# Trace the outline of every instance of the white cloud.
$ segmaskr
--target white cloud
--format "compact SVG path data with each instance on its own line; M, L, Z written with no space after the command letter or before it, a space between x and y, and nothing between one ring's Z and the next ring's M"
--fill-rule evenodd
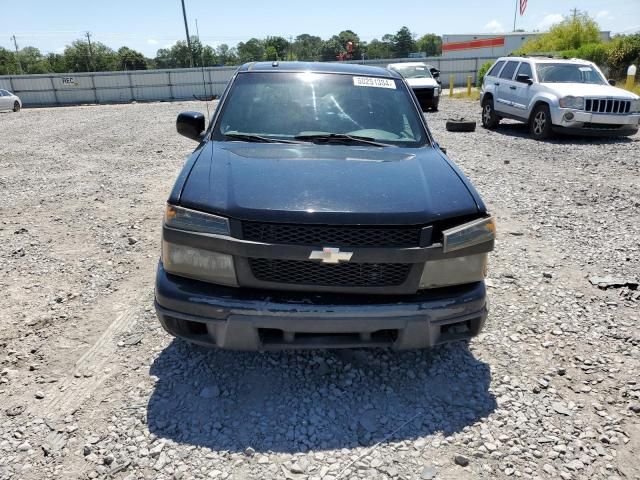
M596 15L596 19L599 20L613 20L614 17L610 14L610 12L606 10L601 10L603 11L599 11Z
M157 45L159 42L156 40L152 38L148 38L150 39L147 39L147 44L150 45Z
M542 30L546 30L553 25L562 21L565 18L560 14L547 14L537 26L537 29Z
M55 49L54 52L60 54L64 53L65 47L59 47Z
M500 33L505 31L503 27L500 23L500 22L495 19L494 19L489 22L483 27L485 31L487 31L490 33Z

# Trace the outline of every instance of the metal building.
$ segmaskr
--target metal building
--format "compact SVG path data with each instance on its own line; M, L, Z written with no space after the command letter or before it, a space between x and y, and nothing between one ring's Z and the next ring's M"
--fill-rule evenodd
M442 54L443 58L495 57L505 56L520 48L529 39L541 35L546 32L508 32L510 33L490 34L447 34L443 36ZM600 34L603 41L610 41L610 31L602 31Z

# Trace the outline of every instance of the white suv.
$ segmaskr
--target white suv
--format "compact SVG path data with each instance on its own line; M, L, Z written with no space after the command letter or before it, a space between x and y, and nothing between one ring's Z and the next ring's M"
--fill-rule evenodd
M484 78L481 91L482 123L486 129L495 129L502 118L510 118L528 123L531 135L536 139L548 138L554 132L564 132L574 134L618 135L628 136L638 132L640 120L640 97L630 92L613 86L615 82L607 80L596 65L587 61L576 59L567 60L543 57L502 57L497 60Z

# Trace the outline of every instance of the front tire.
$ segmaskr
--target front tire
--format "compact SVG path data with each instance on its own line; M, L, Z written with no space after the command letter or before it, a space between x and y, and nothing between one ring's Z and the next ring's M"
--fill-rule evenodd
M13 112L19 112L21 108L21 107L18 101L15 101L14 104L13 108Z
M500 121L500 119L496 114L493 103L493 100L490 98L484 100L482 106L482 124L485 129L491 130L496 129Z
M539 104L534 110L532 114L529 127L531 135L535 140L542 140L550 138L552 134L552 124L549 106L545 104Z

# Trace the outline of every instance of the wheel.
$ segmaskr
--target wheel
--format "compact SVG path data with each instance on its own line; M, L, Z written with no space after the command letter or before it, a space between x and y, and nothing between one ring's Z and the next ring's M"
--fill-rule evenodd
M16 101L14 102L13 111L15 112L19 112L21 108L21 107L18 101Z
M431 111L436 112L439 110L439 100L432 104Z
M552 133L552 126L549 106L545 104L541 104L534 108L529 125L532 137L537 140L541 140L549 138Z
M493 100L490 98L483 100L482 109L482 124L484 128L489 129L496 129L501 119L496 115L493 104Z
M446 130L452 132L471 132L475 131L476 125L475 121L466 120L463 118L458 119L448 119L446 123Z

